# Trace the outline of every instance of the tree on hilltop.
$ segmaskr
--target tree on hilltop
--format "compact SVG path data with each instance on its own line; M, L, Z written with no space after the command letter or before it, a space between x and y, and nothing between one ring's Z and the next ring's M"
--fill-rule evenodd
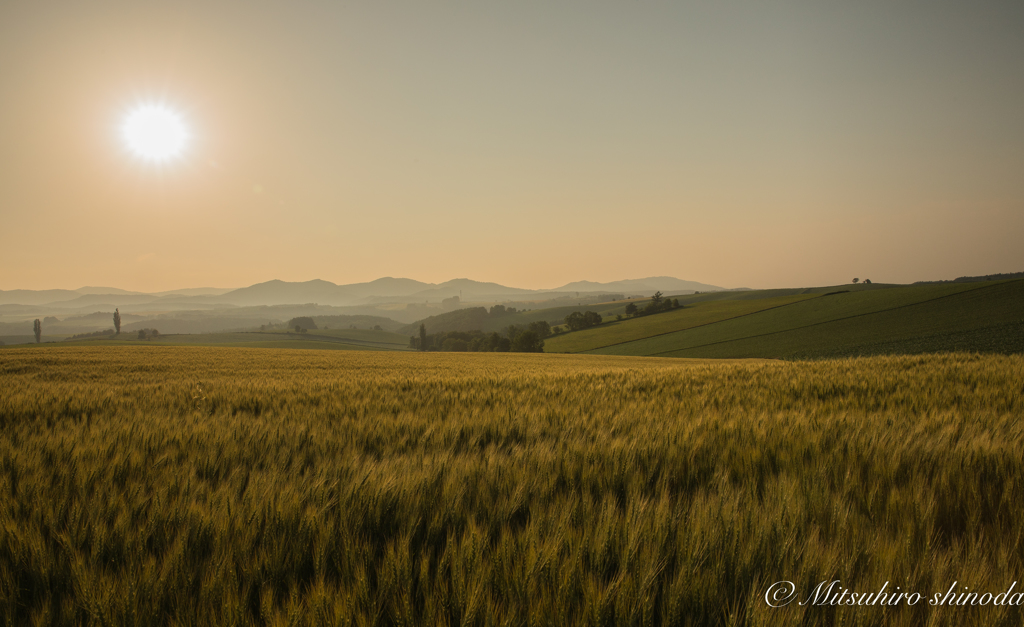
M589 311L582 313L576 310L565 317L565 322L570 331L575 331L584 329L601 324L602 318L597 312Z

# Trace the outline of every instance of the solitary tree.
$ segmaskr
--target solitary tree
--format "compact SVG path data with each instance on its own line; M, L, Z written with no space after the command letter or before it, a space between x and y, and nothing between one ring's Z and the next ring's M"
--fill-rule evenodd
M41 339L42 325L40 319L35 319L33 326L35 338L37 343L41 343Z
M636 315L638 309L635 303L631 302L626 305L625 311L626 315L631 316Z
M419 331L420 341L420 351L427 351L427 334L425 326L425 323L421 323Z
M859 283L859 278L854 278L852 282L855 284Z
M117 307L113 315L113 320L115 328L116 334L119 334L121 330L121 318Z

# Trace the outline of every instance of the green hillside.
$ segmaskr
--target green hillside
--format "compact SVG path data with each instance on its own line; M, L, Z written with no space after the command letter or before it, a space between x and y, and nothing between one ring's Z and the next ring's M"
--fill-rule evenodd
M657 336L714 323L720 321L786 305L815 297L811 295L791 295L767 298L738 300L715 300L661 313L628 320L609 322L594 328L559 335L546 340L545 352L583 352L608 346Z
M634 324L633 337L656 326L643 317L590 330L551 339L545 349L554 351L561 346L578 346L582 353L682 357L716 357L811 358L902 353L923 353L955 350L1006 353L1024 352L1024 281L908 286L895 288L861 290L812 296L784 305L722 319L698 326L682 326L698 317L711 303L696 304L691 309L664 315L667 322L656 324L661 329L669 325L669 315L680 323L679 330L623 341ZM743 301L732 301L737 313Z
M614 301L612 302L529 310L512 313L490 314L486 308L482 307L465 308L429 317L401 328L397 332L404 333L406 337L417 333L421 323L425 325L428 333L452 331L472 331L477 330L487 332L500 331L511 325L524 326L536 321L545 321L552 325L562 324L566 316L573 312L594 311L607 318L623 313L628 301Z
M906 285L896 284L860 283L835 286L784 288L757 290L734 290L698 293L675 297L684 305L716 301L755 300L786 296L809 295L822 295L839 291L844 292L857 292L882 290L907 287Z

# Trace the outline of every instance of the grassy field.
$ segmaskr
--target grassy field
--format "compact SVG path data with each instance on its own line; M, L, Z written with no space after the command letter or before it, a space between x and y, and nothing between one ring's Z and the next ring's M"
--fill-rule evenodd
M0 622L24 625L1021 625L1021 607L801 606L769 607L763 599L773 581L793 581L803 598L821 581L839 580L846 589L875 592L884 585L930 596L957 582L973 591L1002 592L1024 572L1024 458L1024 356L954 354L808 362L714 361L575 355L300 351L128 345L117 347L16 348L0 353Z
M364 329L321 329L300 333L284 330L190 334L166 334L154 339L139 340L136 332L127 332L115 337L104 337L60 342L58 346L120 346L127 345L162 346L181 346L200 345L233 347L341 350L408 350L408 337L397 333ZM52 342L45 347L57 348Z
M546 340L545 347L546 352L573 353L597 349L613 344L620 344L667 334L744 316L815 297L814 295L788 295L752 300L714 300L654 315L619 321L610 321L598 327L575 332L558 335Z
M597 354L716 358L750 357L796 359L960 351L973 352L1024 353L1024 281L1013 281L911 286L857 290L842 293L777 296L769 299L728 299L699 302L677 311L606 324L590 330L557 336L547 341L545 351L588 352Z

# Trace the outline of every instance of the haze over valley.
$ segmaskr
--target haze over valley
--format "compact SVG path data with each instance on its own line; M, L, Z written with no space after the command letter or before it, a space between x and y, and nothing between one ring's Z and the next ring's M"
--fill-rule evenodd
M149 294L113 288L87 287L75 290L0 290L0 342L23 343L33 342L32 321L41 318L47 338L55 339L112 328L112 314L116 308L121 314L125 331L154 327L163 333L205 333L251 329L266 324L278 324L299 316L350 316L353 324L369 328L377 324L389 330L434 315L462 307L500 304L521 309L532 309L591 303L626 297L648 297L659 291L669 294L688 294L698 291L723 291L722 287L668 277L652 277L603 283L579 280L550 290L507 287L494 283L459 278L435 285L410 279L386 277L366 283L341 285L319 279L303 282L269 281L238 289L192 288Z
M88 2L0 2L0 625L195 627L490 626L1024 626L1024 428L1024 1L1014 0L557 2L104 0Z

